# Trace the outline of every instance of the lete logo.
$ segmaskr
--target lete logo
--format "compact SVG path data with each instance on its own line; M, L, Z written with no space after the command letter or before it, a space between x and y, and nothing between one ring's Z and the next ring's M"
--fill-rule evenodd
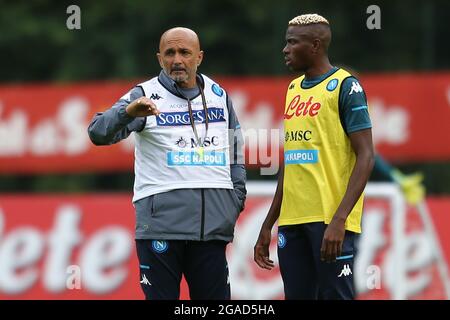
M301 101L301 95L296 95L292 100L286 110L284 116L285 119L291 119L295 115L296 117L305 116L309 115L309 116L313 117L317 115L321 106L321 104L317 102L313 103L312 102L313 97L311 95L306 102Z
M88 238L80 229L82 211L78 206L66 204L59 207L54 217L54 225L51 230L43 232L34 226L21 226L5 235L5 216L0 207L0 294L12 295L23 294L30 290L40 282L45 289L54 294L63 292L67 290L69 277L67 273L68 269L73 263L74 251L78 250L76 264L82 272L83 288L87 291L96 294L104 294L113 291L123 284L127 277L129 271L124 264L128 261L132 250L132 239L128 230L122 227L111 225L98 230ZM40 281L40 273L42 277Z

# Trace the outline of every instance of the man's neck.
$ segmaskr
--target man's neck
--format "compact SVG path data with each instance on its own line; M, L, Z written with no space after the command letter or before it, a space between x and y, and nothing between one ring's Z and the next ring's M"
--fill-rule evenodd
M192 89L197 87L196 79L193 80L195 81L183 82L176 82L179 87L183 89Z
M161 74L164 79L166 83L170 83L175 84L180 88L185 89L192 89L197 87L197 80L196 78L192 80L189 82L178 82L173 79L163 70L162 70Z
M330 64L328 57L324 57L324 58L318 61L311 67L305 72L305 77L306 79L310 79L315 78L327 73L329 71L334 67Z

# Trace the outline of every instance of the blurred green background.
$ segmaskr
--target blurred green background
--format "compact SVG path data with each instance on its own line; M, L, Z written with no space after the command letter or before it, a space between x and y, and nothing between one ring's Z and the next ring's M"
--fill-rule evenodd
M450 69L449 27L450 1L312 1L308 0L252 1L233 0L211 1L198 0L186 1L46 1L1 1L0 20L0 81L4 83L30 81L71 81L105 79L127 79L144 78L159 72L159 66L155 59L161 33L174 26L187 26L198 32L206 55L201 72L222 75L281 75L289 73L281 59L287 22L293 17L302 13L317 12L328 18L332 25L333 37L330 55L335 63L346 64L361 72L408 71ZM67 30L66 25L67 15L66 8L71 4L77 4L81 9L81 30ZM366 29L367 7L376 3L381 9L381 30L370 30Z

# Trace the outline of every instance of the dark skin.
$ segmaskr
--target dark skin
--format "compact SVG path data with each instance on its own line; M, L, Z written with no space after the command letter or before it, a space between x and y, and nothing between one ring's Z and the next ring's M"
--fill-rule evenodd
M363 191L374 165L374 152L371 129L367 129L348 134L353 149L356 155L356 162L351 174L345 194L324 233L321 250L321 260L327 262L334 262L342 253L342 246L345 234L345 223L349 214ZM331 32L328 25L322 24L303 26L289 26L286 33L286 45L283 50L287 66L296 73L304 73L306 78L313 78L324 74L332 68L328 56L328 49L331 39ZM258 239L254 249L254 261L262 268L270 270L274 267L274 263L269 257L269 248L271 237L271 230L280 213L283 191L283 176L284 168L282 168L273 202L260 231Z
M327 54L329 45L331 41L331 31L327 25L317 24L318 25L296 26L289 26L286 33L286 45L283 49L286 65L293 71L299 73L304 73L307 79L319 76L324 74L332 68Z
M281 164L277 187L274 198L268 213L262 226L259 235L256 245L254 247L254 260L258 265L259 267L270 270L274 267L274 263L269 257L269 248L271 240L271 231L274 224L279 216L282 202L283 194L284 168L284 164Z

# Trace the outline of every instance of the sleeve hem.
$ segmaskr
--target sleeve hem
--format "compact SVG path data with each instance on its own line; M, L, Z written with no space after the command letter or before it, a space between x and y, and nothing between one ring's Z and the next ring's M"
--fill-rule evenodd
M360 125L349 128L347 131L348 134L363 130L365 129L372 128L372 125L370 124L363 124L365 125Z

